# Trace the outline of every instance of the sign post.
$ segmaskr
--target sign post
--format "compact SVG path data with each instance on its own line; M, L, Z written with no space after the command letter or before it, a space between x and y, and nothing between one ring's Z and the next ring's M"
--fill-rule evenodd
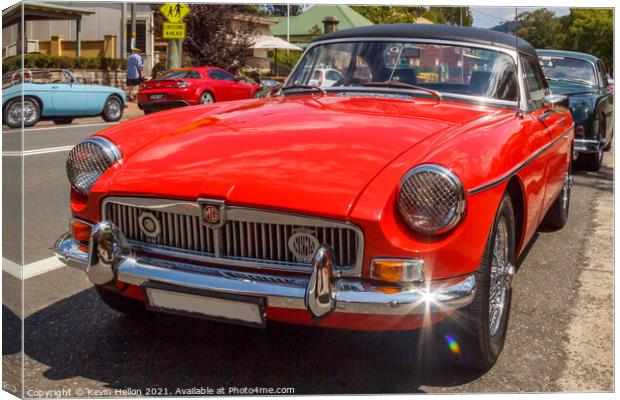
M189 13L190 9L188 5L184 3L165 3L160 7L160 11L167 20L168 22L163 22L162 33L162 38L168 40L167 61L167 69L176 68L181 67L182 61L182 44L186 31L186 26L184 22L182 22L183 18Z

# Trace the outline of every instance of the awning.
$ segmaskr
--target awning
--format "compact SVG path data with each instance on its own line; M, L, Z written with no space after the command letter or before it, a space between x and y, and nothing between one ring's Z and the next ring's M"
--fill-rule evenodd
M23 12L24 20L28 21L39 20L74 20L82 16L87 15L94 14L93 10L75 7L71 7L43 2L30 1L24 3L20 2L3 10L2 15L2 24L3 28L17 23L21 20Z
M302 51L302 49L288 42L277 37L271 36L259 36L255 38L255 44L251 47L254 49L282 49L289 50Z

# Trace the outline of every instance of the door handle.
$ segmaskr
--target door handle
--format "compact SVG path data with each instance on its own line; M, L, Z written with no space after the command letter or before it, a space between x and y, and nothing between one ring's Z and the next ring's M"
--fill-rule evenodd
M57 89L60 87L56 86L52 86L51 89Z
M538 120L542 122L543 121L548 118L551 114L551 111L549 110L547 110L541 114L538 118Z

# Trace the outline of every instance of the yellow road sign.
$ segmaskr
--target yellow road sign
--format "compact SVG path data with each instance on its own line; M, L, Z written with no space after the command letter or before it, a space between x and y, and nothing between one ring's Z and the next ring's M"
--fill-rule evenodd
M171 23L173 22L163 22L163 33L162 35L163 39L185 39L186 25L184 22Z
M165 18L170 22L179 22L189 13L190 9L188 5L184 3L165 3L160 9L160 11Z

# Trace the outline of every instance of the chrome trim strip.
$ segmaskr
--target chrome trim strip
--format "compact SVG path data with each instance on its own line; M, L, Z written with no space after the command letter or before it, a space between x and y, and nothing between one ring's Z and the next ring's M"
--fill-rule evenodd
M125 239L121 236L107 238L113 240L103 240L95 235L91 238L89 253L80 250L76 254L66 250L75 248L77 242L66 233L56 242L56 252L61 259L71 257L79 261L79 268L86 271L89 263L88 254L93 254L92 267L109 268L116 280L138 286L151 282L166 283L180 287L191 288L266 298L268 306L289 309L308 310L306 303L308 288L312 288L309 277L294 277L235 271L139 256L118 245ZM391 316L406 315L421 315L439 311L448 312L470 304L476 294L476 281L474 275L470 274L458 280L453 279L447 282L434 281L404 286L393 286L394 292L386 293L383 287L374 285L356 278L346 278L334 279L329 304L334 304L333 313L366 314ZM95 225L94 231L114 230L115 228L109 221ZM98 250L102 246L121 250L110 253ZM315 260L312 271L322 272ZM100 255L107 255L105 260L100 259ZM91 272L90 278L100 278L94 276ZM322 267L329 269L329 264Z
M340 228L353 230L358 241L355 264L352 268L335 270L333 275L340 276L353 277L360 276L363 262L364 242L364 236L362 230L356 225L350 222L310 216L229 205L226 204L227 221L241 221L246 222L291 225L310 225L322 228ZM203 202L209 200L204 198L194 201L154 198L110 196L104 199L101 207L102 220L110 219L106 213L108 204L113 203L131 207L138 207L163 212L200 217L200 210L199 201ZM203 255L180 249L166 250L142 243L140 246L142 250L162 255L168 255L182 257L197 261L227 265L235 265L254 268L266 269L270 267L295 272L310 273L309 264L303 264L288 260L286 268L278 262L272 262L243 258L243 259L212 256ZM224 227L213 229L214 236L218 237L219 232L224 233ZM130 241L132 247L136 242ZM246 239L241 235L242 240Z
M473 195L489 189L499 185L513 176L528 165L538 157L552 147L558 142L562 139L574 129L574 125L557 138L544 146L537 151L531 156L520 164L516 166L504 174L499 177L489 181L483 184L468 190L469 195Z

